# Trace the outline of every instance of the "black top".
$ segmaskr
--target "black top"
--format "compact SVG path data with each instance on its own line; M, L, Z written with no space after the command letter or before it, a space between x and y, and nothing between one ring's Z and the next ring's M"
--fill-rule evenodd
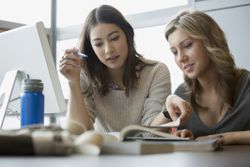
M236 95L237 97L234 104L227 112L223 118L216 124L212 127L207 127L202 121L196 111L193 110L192 114L190 118L186 124L181 127L178 128L181 129L188 129L192 131L195 137L208 135L233 131L239 131L250 130L250 72L245 72L242 76ZM184 94L184 88L182 83L177 89L176 88L175 94L190 102L190 99L185 95Z

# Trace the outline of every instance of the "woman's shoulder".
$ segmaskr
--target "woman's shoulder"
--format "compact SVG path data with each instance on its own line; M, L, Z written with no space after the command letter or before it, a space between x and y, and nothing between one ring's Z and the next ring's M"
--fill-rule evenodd
M240 75L236 90L236 94L245 94L247 91L247 94L250 90L250 72L246 70L243 70L242 74Z
M242 86L243 85L247 84L249 87L250 79L250 72L246 70L242 70L241 73L240 77L239 78L239 83L241 88Z
M186 100L187 101L191 100L189 98L189 97L186 92L185 87L185 83L181 83L176 89L174 93L175 94L180 97Z
M140 60L144 63L148 65L153 65L159 63L159 61L154 60L143 57L141 57Z
M149 65L164 64L164 63L161 62L156 60L150 59L143 57L139 59L144 63L144 64Z
M143 62L143 68L138 71L138 76L140 76L139 78L144 81L147 82L151 79L154 80L154 79L159 81L161 80L170 81L170 73L168 68L167 65L162 62L154 60L144 58L140 60Z
M148 78L152 78L165 79L170 80L170 72L167 66L167 65L162 62L155 60L153 60L144 58L140 60L144 63L142 70L141 70L139 75Z
M176 88L175 93L175 94L180 95L180 94L184 94L184 83L182 83Z
M250 81L250 71L245 70L245 75L247 80Z
M167 65L164 63L160 61L149 59L145 58L141 58L141 60L145 65L146 68L155 69L161 69L165 71L169 71Z

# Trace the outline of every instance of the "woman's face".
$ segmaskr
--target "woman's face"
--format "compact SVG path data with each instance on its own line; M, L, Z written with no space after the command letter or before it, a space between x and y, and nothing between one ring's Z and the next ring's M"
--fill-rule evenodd
M91 44L95 53L100 61L110 69L108 70L123 70L124 68L124 64L128 56L128 49L127 40L125 35L121 28L114 24L100 23L95 26L95 27L91 29L90 34L90 38Z
M177 29L168 36L168 40L170 47L171 52L174 54L176 63L186 76L192 79L203 77L209 68L209 62L210 62L209 58L206 53L203 45L201 41L194 39L190 37L182 30L177 28Z

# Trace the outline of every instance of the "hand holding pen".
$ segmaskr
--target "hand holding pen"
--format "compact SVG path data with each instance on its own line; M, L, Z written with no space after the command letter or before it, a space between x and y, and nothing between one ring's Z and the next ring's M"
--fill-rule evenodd
M81 60L85 60L87 57L88 56L84 54L79 51L79 49L75 48L71 48L73 49L69 49L65 50L64 54L61 59L60 62L59 69L62 74L69 80L74 80L78 78L79 78L82 65L84 62Z
M80 50L78 50L74 52L74 54L82 58L83 61L85 57L86 58L89 57L85 54L80 52Z
M66 54L70 54L73 53L74 55L80 57L83 61L85 57L86 59L88 56L80 51L79 49L74 47L75 48L65 50L64 56L63 55L62 59L67 57L65 56Z

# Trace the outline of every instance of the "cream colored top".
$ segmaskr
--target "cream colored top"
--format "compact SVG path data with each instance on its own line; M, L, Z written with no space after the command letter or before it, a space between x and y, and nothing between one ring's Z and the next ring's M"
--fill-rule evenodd
M161 110L166 98L171 92L170 74L168 69L166 65L162 63L155 61L143 59L143 61L147 64L140 73L140 77L138 81L138 87L130 90L129 97L126 97L124 90L118 90L110 89L109 93L102 97L95 91L89 96L85 95L87 104L89 111L89 115L94 125L95 130L101 132L107 132L120 131L124 127L131 124L138 124L149 125L153 119ZM82 92L86 92L88 85L88 81L85 75L81 75L81 86Z

